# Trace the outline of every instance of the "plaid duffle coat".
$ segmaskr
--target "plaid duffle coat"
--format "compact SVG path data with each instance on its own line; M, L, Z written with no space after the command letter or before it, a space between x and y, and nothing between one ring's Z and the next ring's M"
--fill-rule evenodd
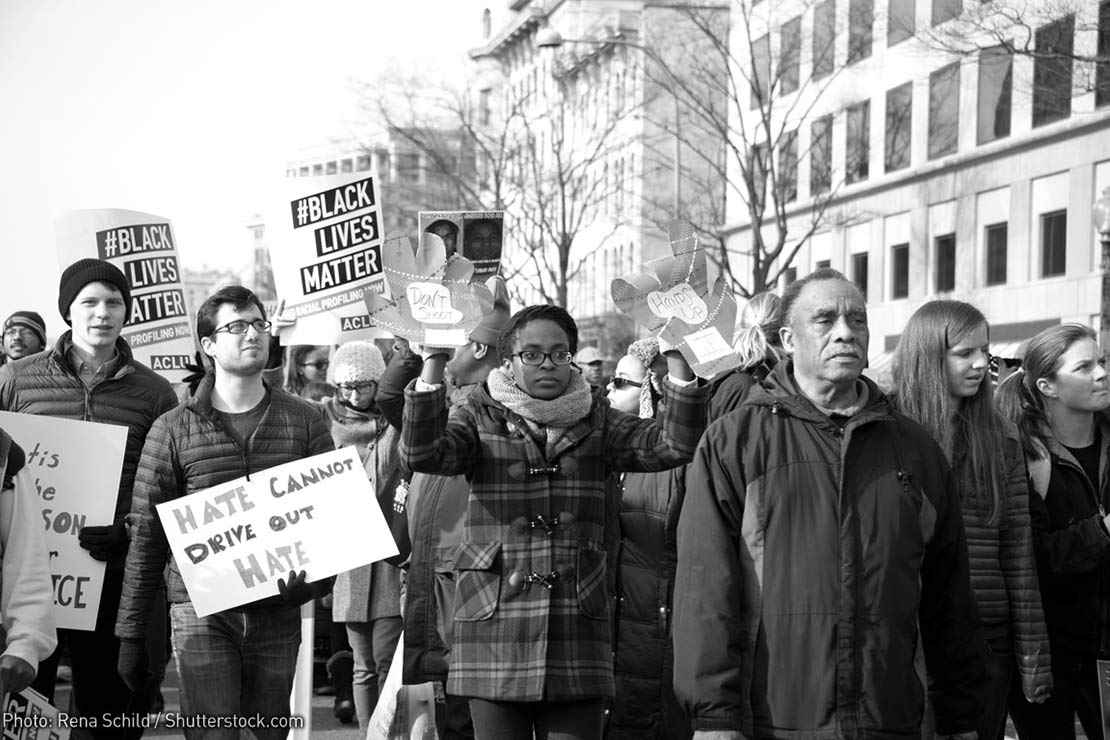
M688 462L705 427L707 386L703 381L682 387L666 380L664 410L657 419L643 419L611 409L603 396L595 395L589 414L573 426L547 451L528 433L523 419L492 398L484 385L448 414L443 389L415 391L415 381L406 390L401 456L413 471L446 475L465 475L470 485L466 526L457 557L454 639L451 647L448 694L506 701L562 701L614 695L610 624L610 600L605 531L607 526L606 481L610 474L625 471L654 472Z

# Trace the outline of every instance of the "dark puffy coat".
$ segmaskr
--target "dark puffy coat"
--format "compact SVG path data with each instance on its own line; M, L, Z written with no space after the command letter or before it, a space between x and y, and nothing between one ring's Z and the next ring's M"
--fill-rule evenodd
M535 442L522 419L491 398L485 387L474 390L448 421L444 388L426 392L407 390L401 452L413 471L466 476L471 483L464 540L458 552L455 620L448 686L448 694L511 701L561 701L614 695L606 541L606 483L611 472L660 470L677 466L687 461L704 427L706 386L697 385L681 388L667 381L664 388L667 407L659 420L641 419L611 409L596 395L590 413L557 440L549 458ZM532 575L542 576L544 581L528 582Z
M167 596L171 604L190 601L175 560L171 557L166 537L155 506L275 466L335 449L323 415L312 404L275 387L269 387L270 404L244 450L223 427L213 411L211 399L214 376L208 374L188 401L160 417L149 432L136 477L132 510L137 522L126 564L126 577L115 631L118 637L132 639L145 638L151 600L161 582L168 561Z
M675 698L673 688L673 655L671 634L673 589L677 558L676 531L684 494L685 467L656 473L628 473L616 479L620 501L620 539L617 554L615 661L614 671L616 691L607 732L607 738L679 740L690 736L689 722Z
M984 676L983 651L977 628L959 500L944 456L923 428L893 411L875 384L866 379L867 403L841 426L820 411L797 389L790 362L783 362L745 398L739 409L710 425L687 471L687 489L678 530L678 569L675 591L675 689L698 729L740 730L749 738L901 738L920 735L925 690L914 670L919 631L932 686L939 733L973 731L979 707L973 691Z
M1101 441L1099 482L1091 482L1071 452L1051 438L1046 453L1042 458L1028 460L1034 491L1030 498L1030 507L1044 611L1053 653L1085 657L1110 657L1110 536L1103 522L1110 500L1110 422L1104 414L1098 417Z
M774 360L769 359L747 368L736 368L712 379L708 415L708 421L711 423L737 408L753 386L761 382L773 370Z

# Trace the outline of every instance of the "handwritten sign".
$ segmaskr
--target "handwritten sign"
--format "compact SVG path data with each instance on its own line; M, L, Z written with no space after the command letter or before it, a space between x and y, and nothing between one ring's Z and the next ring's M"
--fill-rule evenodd
M127 427L0 411L0 426L25 450L27 470L40 504L54 592L54 613L58 628L94 630L104 579L105 563L94 559L78 544L78 532L85 525L107 525L113 522L127 436Z
M62 714L39 693L29 687L15 694L4 694L2 722L4 740L67 740L70 736L69 721L79 722L80 718Z
M376 500L373 484L354 447L349 447L285 464L159 505L157 510L180 573L199 617L278 594L277 580L287 578L290 570L304 570L311 582L398 554L396 546Z
M652 291L647 295L646 304L651 312L662 319L678 318L688 324L697 324L705 321L708 314L708 309L703 299L696 294L689 283L681 283L664 292Z
M115 209L70 211L56 222L58 252L62 270L78 259L93 257L109 261L121 269L130 284L132 298L131 315L122 333L133 351L136 358L172 382L182 381L193 358L194 344L190 309L186 304L177 244L169 220L146 213Z

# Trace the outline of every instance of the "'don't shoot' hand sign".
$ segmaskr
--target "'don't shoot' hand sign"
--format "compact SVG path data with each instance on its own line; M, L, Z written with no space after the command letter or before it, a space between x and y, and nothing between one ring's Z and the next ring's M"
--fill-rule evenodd
M393 299L368 292L364 297L372 323L414 343L440 347L457 347L465 344L470 333L493 307L493 296L484 285L470 282L474 272L473 263L456 254L448 258L443 240L434 234L424 234L419 249L414 251L408 238L394 237L387 240L382 246L384 271Z
M689 233L678 239L672 239L673 256L654 260L643 266L642 272L614 279L611 286L612 297L618 308L658 337L663 345L670 345L680 351L698 376L708 378L739 365L740 361L730 342L734 330L737 308L727 277L721 275L710 292L708 287L705 252L697 246L696 236Z

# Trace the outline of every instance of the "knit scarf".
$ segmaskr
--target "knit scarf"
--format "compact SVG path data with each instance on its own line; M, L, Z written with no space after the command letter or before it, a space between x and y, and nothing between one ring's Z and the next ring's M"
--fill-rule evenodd
M567 389L559 398L548 400L538 399L529 395L517 386L512 375L502 367L491 369L487 380L490 396L524 419L533 434L545 440L548 452L567 429L588 415L593 404L590 388L580 373L574 373Z

